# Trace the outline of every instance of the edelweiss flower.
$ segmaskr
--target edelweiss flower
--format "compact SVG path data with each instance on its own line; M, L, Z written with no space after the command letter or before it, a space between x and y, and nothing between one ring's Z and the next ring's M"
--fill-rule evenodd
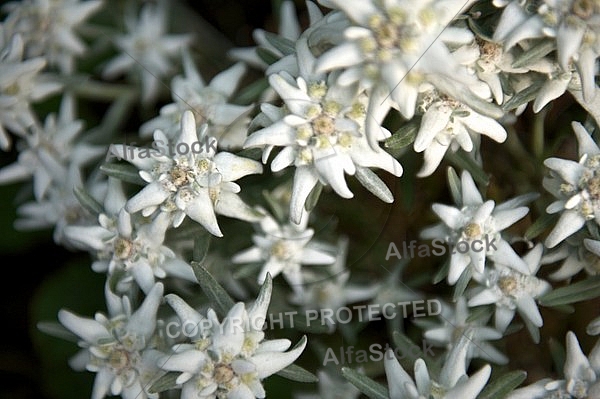
M74 188L85 188L94 198L98 198L99 189L96 182L91 179L84 185L79 171L71 170L65 170L62 179L55 179L43 198L21 204L17 210L18 219L14 223L15 228L19 230L37 230L49 228L53 228L53 239L56 244L70 248L74 246L65 235L65 228L70 225L89 225L95 222L95 217L81 205L74 193Z
M311 281L306 281L306 287L302 290L295 290L294 295L290 298L290 302L301 306L304 310L305 314L310 310L319 310L328 309L336 312L341 308L349 304L366 300L373 298L379 290L380 284L375 283L367 286L363 286L355 284L349 284L350 272L345 266L346 262L348 245L348 239L339 239L337 254L335 261L328 271L329 277L318 276L314 272ZM336 325L332 319L326 318L324 321L327 325L330 332L334 332Z
M600 339L596 344L587 357L583 354L576 335L572 331L568 331L566 338L566 358L563 369L564 379L556 380L544 379L528 386L515 390L507 396L507 399L540 399L555 398L574 399L596 398L600 397L600 347Z
M97 272L101 272L120 277L118 286L124 293L133 279L146 294L155 285L155 278L164 278L169 275L176 276L192 282L197 282L190 265L181 259L169 248L163 244L169 223L168 215L164 213L158 214L153 220L149 221L131 215L123 208L126 200L120 183L111 178L105 202L110 209L99 215L97 225L89 226L66 226L65 231L66 238L73 242L78 242L86 249L93 252L96 258L91 268ZM120 205L115 208L115 202Z
M101 156L105 151L103 146L96 146L85 143L75 143L76 139L84 127L83 120L74 120L73 97L65 94L62 101L59 115L53 113L47 116L44 126L40 126L37 122L30 128L30 133L24 136L24 148L20 149L18 161L13 164L0 169L0 184L24 180L33 177L34 194L36 199L42 199L53 180L58 180L63 178L69 168L80 168L88 163Z
M485 135L500 143L506 141L507 133L503 126L492 118L482 115L458 101L435 91L429 91L423 94L420 107L424 115L413 146L416 152L424 152L424 165L416 176L423 177L431 175L438 167L448 149L455 152L460 148L470 153L477 149L480 140L478 135Z
M450 351L458 344L463 337L468 337L467 346L467 359L480 358L499 364L508 364L508 358L491 344L485 341L502 339L503 334L495 328L486 326L487 320L476 319L478 320L467 321L471 315L468 308L466 298L462 295L457 301L454 308L449 305L444 304L442 307L442 314L439 316L442 321L442 325L423 325L425 329L423 337L437 346L444 347Z
M528 269L528 273L521 273L500 264L495 265L494 269L486 269L485 274L478 279L486 286L482 289L476 289L468 301L468 306L477 306L491 304L496 304L495 321L495 326L499 331L504 332L512 320L517 310L525 322L539 328L543 325L543 320L535 302L536 298L550 291L552 287L549 283L536 277L535 276L541 264L543 245L538 243L532 250L523 257ZM539 341L539 334L534 334L534 339Z
M10 148L11 141L6 130L21 136L25 136L29 128L35 124L35 113L31 108L31 104L45 98L61 89L61 85L53 82L44 75L40 73L46 65L46 59L39 57L23 60L24 48L23 37L19 34L11 35L6 26L0 24L0 96L2 100L0 107L0 148L6 150Z
M523 273L529 273L527 266L502 236L500 232L524 217L529 211L527 207L521 205L530 201L533 197L527 194L496 205L492 199L484 202L471 176L467 171L463 171L461 177L461 200L457 207L434 203L431 208L443 222L422 231L421 237L425 239L442 239L453 247L451 257L448 283L452 285L456 283L460 276L469 266L479 273L483 273L487 258L495 262L512 268Z
M179 227L186 215L203 226L213 235L222 236L215 213L248 221L257 221L262 216L245 204L237 194L242 189L234 181L247 175L262 172L262 165L258 162L226 152L217 152L215 139L206 135L207 125L203 125L198 134L193 112L188 110L183 113L181 124L181 131L174 145L174 154L170 156L160 154L157 150L142 149L129 161L140 169L139 175L149 184L129 200L126 205L126 210L131 213L142 211L143 216L148 216L156 211L171 214L174 227ZM162 131L156 130L154 136L155 142L170 143ZM117 150L114 155L127 158L126 154L119 154ZM125 146L122 151L129 151Z
M263 326L265 321L272 291L272 283L270 276L265 282L256 302L247 310L243 302L239 302L231 308L226 317L220 323L213 309L208 310L206 317L196 312L174 295L169 295L167 299L183 322L192 321L198 326L199 333L190 344L183 343L175 346L173 354L163 356L158 362L161 368L168 371L180 372L176 382L181 388L181 398L213 399L222 398L265 398L266 394L261 381L291 364L300 356L306 345L306 335L291 351L285 352L291 345L289 339L264 340Z
M549 158L544 161L544 165L550 169L551 175L543 181L544 187L558 199L547 207L546 212L551 213L563 212L556 225L547 237L544 244L548 247L552 248L582 228L588 222L594 221L600 225L600 150L590 135L579 122L571 122L578 142L578 148L579 162L557 158Z
M367 113L375 115L385 115L391 107L397 108L406 119L411 119L414 115L418 93L425 87L442 83L444 88L454 90L457 85L465 92L482 84L454 59L448 45L469 44L473 39L472 33L463 28L449 26L455 17L466 11L471 3L460 0L408 2L398 0L383 2L360 0L328 0L326 4L341 10L354 23L344 31L345 40L320 56L315 69L319 72L343 69L340 80L344 84L356 82L369 89L370 102ZM377 123L369 123L366 128L370 143L375 144Z
M22 34L25 42L25 52L27 58L43 56L52 66L58 66L62 73L67 74L74 72L74 59L85 52L85 44L78 36L76 30L82 23L101 8L104 3L100 0L89 0L85 1L75 0L26 0L19 2L11 2L3 6L9 13L5 22L13 32Z
M128 297L120 298L111 292L107 284L105 289L108 311L108 316L98 312L93 319L84 318L64 309L59 312L58 317L61 323L80 338L79 344L83 349L69 362L73 368L80 371L86 370L96 373L91 398L101 399L109 395L119 395L125 399L157 399L159 394L149 394L148 387L163 374L155 364L161 353L154 349L153 337L156 326L156 315L163 296L163 284L157 283L150 291L140 306L133 313Z
M600 251L598 251L597 245L595 240L584 238L585 239L572 242L566 241L557 246L556 250L545 255L542 259L542 264L550 264L558 261L562 261L560 268L549 275L550 279L556 281L568 280L583 270L589 275L595 275L600 274Z
M132 15L128 15L125 21L128 33L124 35L119 35L114 39L115 44L122 53L113 59L104 67L103 74L105 78L111 79L126 72L135 73L136 78L140 79L142 94L142 101L147 103L155 100L162 85L161 80L173 72L174 67L172 59L179 55L180 50L189 45L191 40L190 35L167 35L167 2L161 1L156 5L147 2L142 6L139 17Z
M278 110L266 103L260 108L272 124L251 134L244 144L244 148L266 146L263 158L264 163L275 145L284 147L272 161L271 168L275 173L293 164L296 168L290 206L291 220L298 224L308 195L318 182L331 186L336 193L344 198L352 198L353 194L347 186L344 174L357 174L357 169L373 167L381 168L397 176L402 175L402 167L391 155L382 150L376 151L370 148L364 133L364 126L367 119L364 96L359 96L357 85L342 86L336 85L334 75L315 74L311 71L315 61L304 38L297 41L297 51L301 75L295 81L290 75L283 73L271 75L269 81L285 103L287 111ZM389 137L390 132L382 128L377 138L379 140ZM393 197L389 191L381 197L388 202L393 202Z
M545 0L541 2L534 2L512 1L507 5L502 14L494 35L494 40L503 42L506 50L523 40L544 37L550 37L555 38L557 47L557 60L564 71L569 71L573 62L581 76L582 87L585 100L590 101L594 96L595 90L596 60L600 53L600 29L597 22L600 11L600 5L593 1L585 0ZM501 1L497 5L503 6L507 1Z
M308 215L305 211L300 225L288 223L282 225L269 215L264 216L259 222L260 234L253 234L254 246L240 252L233 256L232 263L265 262L257 278L258 283L262 284L269 273L273 278L281 273L291 287L298 292L302 292L304 279L302 272L302 265L326 265L331 264L337 259L331 254L334 250L326 251L321 244L313 240L314 230L307 227Z
M414 366L414 381L399 363L391 349L387 350L384 360L385 372L388 383L390 399L422 399L431 397L448 399L452 398L469 399L475 399L487 382L491 373L491 367L487 364L470 377L465 374L468 366L467 353L468 341L467 337L463 337L461 341L450 351L438 378L434 380L430 375L426 363L421 359L416 360Z
M188 51L184 51L183 56L184 75L175 76L171 82L171 91L174 102L163 106L160 110L160 115L144 123L140 128L140 133L142 137L150 136L157 128L163 131L169 139L175 138L179 130L181 116L185 110L193 110L197 127L205 123L208 124L207 134L217 139L220 146L224 148L241 148L246 135L248 125L250 118L246 115L254 106L242 106L229 103L245 72L245 67L240 62L214 76L208 85L204 81L195 66Z

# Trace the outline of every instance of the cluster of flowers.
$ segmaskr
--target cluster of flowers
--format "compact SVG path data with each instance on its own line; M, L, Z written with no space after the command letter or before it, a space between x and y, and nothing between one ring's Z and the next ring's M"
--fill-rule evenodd
M393 355L384 357L387 386L343 368L344 381L326 369L318 370L319 392L296 397L357 397L363 392L371 397L475 399L488 384L493 364L505 365L510 361L493 343L511 332L516 312L537 344L544 321L537 305L574 303L600 293L558 303L552 283L536 275L543 264L563 263L547 280L569 282L576 276L596 289L600 250L600 149L594 139L600 116L596 61L600 53L600 3L588 0L493 0L332 0L306 1L307 27L300 26L292 1L281 3L279 34L255 30L256 47L230 49L233 64L205 82L191 51L194 35L169 33L168 2L127 2L123 27L88 23L109 7L110 0L28 0L6 4L0 30L0 148L18 153L17 161L0 169L0 183L31 182L32 200L19 206L15 227L30 229L52 228L55 244L91 254L93 271L106 274L105 295L107 311L89 319L60 309L59 323L77 336L82 350L70 361L73 368L97 373L91 397L158 398L161 392L179 390L182 398L266 398L262 380L278 372L303 380L309 372L292 365L312 340L304 335L292 349L289 338L265 340L266 332L254 325L239 331L239 321L265 317L269 308L336 309L361 301L376 304L421 299L424 294L402 282L400 266L376 282L352 282L347 261L350 239L341 234L334 242L320 239L316 223L322 191L348 200L354 197L348 175L385 203L394 203L394 194L373 168L401 178L404 171L399 159L410 149L424 156L418 178L436 174L445 158L459 157L468 168L459 173L448 170L448 183L455 205L434 203L431 208L441 222L421 230L421 238L454 243L494 238L495 246L485 251L454 252L434 280L454 286L454 301L443 307L439 324L431 320L417 321L425 338L443 348L441 364L424 356L414 361L414 379ZM547 158L543 188L556 199L545 209L548 215L560 214L543 242L532 243L524 256L515 250L509 228L526 217L540 193L526 193L499 203L485 198L476 184L475 173L483 169L482 139L504 144L514 132L510 127L531 103L534 115L567 92L589 113L588 121L570 123L578 144L578 159ZM574 332L567 333L563 379L545 379L515 390L522 380L503 393L510 398L600 398L600 343L585 357ZM216 143L199 152L148 154L151 147L113 146L134 102L149 110L160 101L168 78L173 99L139 126L138 139L191 148L194 143ZM81 99L112 101L105 118L86 132L76 109ZM236 235L223 226L232 221L255 230L245 248L232 251L225 243ZM171 319L202 326L207 318L211 327L172 339L163 328ZM34 106L60 95L60 110L45 115ZM239 90L249 69L259 72L262 84ZM81 60L101 58L99 74L86 72ZM200 305L189 287L211 285ZM470 361L476 357L488 362L469 376ZM600 317L587 326L589 335L600 335ZM261 176L288 177L275 188ZM252 199L257 187L271 209ZM329 323L326 329L331 335L343 327ZM403 334L401 323L393 327L397 337ZM473 312L474 307L494 310L490 312ZM342 334L358 334L344 327Z

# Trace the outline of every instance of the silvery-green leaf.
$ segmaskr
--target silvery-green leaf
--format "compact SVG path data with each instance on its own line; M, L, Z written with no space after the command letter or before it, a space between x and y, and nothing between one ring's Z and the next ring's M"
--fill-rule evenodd
M471 308L469 317L467 318L465 322L468 323L475 321L481 320L485 320L491 316L494 312L494 306L488 305L482 305L484 306L479 306Z
M105 163L100 166L100 170L107 175L118 179L127 182L138 185L143 185L148 184L138 175L138 169L134 166L129 164L121 163Z
M355 175L358 180L365 188L383 201L387 203L392 203L394 200L392 193L384 182L372 171L368 168L359 166L356 166L356 171Z
M178 372L168 372L162 376L151 385L149 389L149 393L159 393L171 389L175 388L177 386L176 379L182 374Z
M461 182L460 178L453 167L448 167L447 172L447 176L448 184L453 201L457 204L462 204L462 195Z
M229 311L234 305L234 301L225 290L209 272L200 264L192 260L191 265L202 290L214 307L214 309L220 317L225 317Z
M534 100L539 91L545 82L545 80L536 80L531 85L517 93L502 105L502 109L505 111L510 111L517 108L522 105L530 102Z
M554 290L538 298L537 300L540 305L549 307L574 303L600 297L600 276L591 276L583 280Z
M295 329L303 332L315 334L323 334L329 332L329 327L320 319L312 319L308 322L306 315L301 312L294 314L289 313L286 316L285 313L279 312L279 314L284 314L283 320L286 327Z
M472 277L473 273L472 267L467 266L461 275L456 283L454 292L453 297L453 301L457 301L464 293Z
M294 364L292 364L278 372L276 374L284 378L295 381L300 382L313 383L319 381L317 376L301 367Z
M489 182L489 178L487 173L466 153L462 151L458 151L455 153L449 151L445 155L446 159L461 169L466 170L470 173L474 180L481 185L487 186Z
M434 276L432 282L434 285L439 283L440 282L445 279L449 272L450 264L450 259L448 258L444 263L438 270Z
M103 206L98 201L88 194L86 190L80 187L74 187L73 191L75 196L78 200L81 205L84 208L92 214L97 216L104 211Z
M512 66L514 68L521 68L534 63L556 49L556 40L552 39L545 39L541 40L533 46L515 57Z
M66 328L61 324L57 322L49 321L42 321L37 323L37 328L42 332L51 336L65 340L73 342L78 342L78 337Z
M210 246L211 240L212 235L205 230L202 232L195 234L194 238L193 257L192 257L194 261L200 264L204 262Z
M502 399L506 397L508 393L512 392L516 388L526 379L527 375L526 371L516 370L507 373L491 381L479 395L477 399Z
M534 239L544 232L548 230L551 226L555 225L558 218L559 214L545 214L540 217L536 219L534 223L528 228L524 234L524 238L528 240Z
M240 91L235 97L235 103L241 105L248 105L253 103L257 101L269 86L268 82L266 78L261 78L249 84L242 89Z
M342 375L351 383L358 388L361 392L367 396L372 399L389 399L389 393L387 388L377 382L362 374L352 369L347 367L342 367Z
M285 55L289 55L295 53L295 47L294 42L290 40L277 35L270 32L265 32L265 39L274 47L278 50Z
M236 265L235 269L232 273L232 277L235 279L239 279L251 277L256 277L259 271L262 267L264 263L259 263L253 262L255 263L250 263L242 265Z
M256 52L260 59L266 63L266 64L270 65L278 61L279 60L279 56L275 54L271 51L268 49L261 47L257 47Z
M414 141L418 132L420 123L418 120L414 120L409 123L407 123L397 130L394 134L383 141L383 147L387 149L393 150L397 150L405 147L411 145Z
M323 188L324 187L322 183L321 182L317 182L309 194L306 200L305 204L305 208L308 212L312 211L318 202L319 199Z

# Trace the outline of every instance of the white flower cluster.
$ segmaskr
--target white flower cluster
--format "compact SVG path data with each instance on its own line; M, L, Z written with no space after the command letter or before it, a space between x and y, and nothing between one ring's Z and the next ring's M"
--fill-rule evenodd
M566 326L566 360L555 341L551 348L562 377L529 380L523 388L506 343L525 326L525 339L544 346L542 331L555 310L572 311L588 335L600 335L600 316L579 309L579 303L600 297L600 99L596 82L600 49L600 2L591 0L307 0L301 10L292 0L277 2L278 33L258 28L251 33L256 46L222 48L222 36L183 2L118 0L26 0L3 5L0 26L0 149L7 160L0 169L0 184L22 183L14 228L36 230L51 228L55 245L90 255L91 269L103 277L106 312L87 319L70 310L57 310L59 323L40 323L44 332L75 339L82 350L69 362L74 369L96 373L90 397L244 399L291 396L299 398L370 397L400 399L600 398L600 346L583 355L574 326ZM335 369L310 363L339 344L341 355L356 347L386 348L378 360L364 356ZM315 392L291 392L265 382L273 374L298 382L319 382ZM410 241L410 256L394 247L399 263L384 264L386 241ZM426 299L434 292L441 309L433 314ZM422 331L423 351L413 342L415 331ZM347 314L347 324L339 320L340 310Z

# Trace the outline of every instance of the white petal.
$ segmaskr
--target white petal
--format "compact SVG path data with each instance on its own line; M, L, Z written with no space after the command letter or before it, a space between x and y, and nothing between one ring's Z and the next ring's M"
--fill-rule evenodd
M148 340L153 333L156 326L156 316L158 308L162 301L163 297L164 288L162 283L156 283L150 291L140 306L131 316L127 324L127 330L145 336Z
M464 206L470 206L479 205L483 204L483 200L481 195L472 177L469 172L463 171L461 174L462 198L462 202Z
M537 327L541 327L543 324L543 320L535 301L531 296L526 294L518 298L516 302L519 312L523 316L529 320Z
M154 182L145 187L139 192L131 198L128 201L125 208L129 213L134 213L148 207L160 205L170 196L170 192L163 187L161 183L157 182Z
M553 248L565 239L581 229L585 224L585 218L576 211L572 210L566 210L560 217L556 225L546 239L544 244L549 248Z
M94 344L103 339L111 338L111 335L107 329L100 323L94 319L84 318L74 314L67 310L61 309L58 313L58 318L61 324L85 341Z
M588 154L588 156L592 156L600 154L600 150L595 142L591 136L583 126L580 122L574 121L571 124L572 127L578 142L578 153L581 157L584 154Z
M567 182L574 185L578 184L579 180L585 171L585 167L577 162L570 160L563 159L557 158L549 158L544 161L545 166L551 169L555 172Z
M475 399L486 384L491 374L491 366L486 365L477 372L466 380L460 382L444 395L444 399Z
M318 177L311 167L303 166L305 167L297 167L295 172L293 184L292 194L290 202L290 218L293 223L298 224L301 222L306 200L308 196L318 181Z
M213 209L212 202L207 191L208 190L200 190L195 194L198 196L189 202L185 210L185 214L195 221L199 223L212 234L218 237L222 237L223 235L218 225L215 213Z
M307 341L306 336L303 336L299 343L296 344L294 348L287 352L278 354L268 353L259 353L252 357L251 360L257 366L258 376L259 380L265 378L277 372L293 363L301 354L306 346Z

